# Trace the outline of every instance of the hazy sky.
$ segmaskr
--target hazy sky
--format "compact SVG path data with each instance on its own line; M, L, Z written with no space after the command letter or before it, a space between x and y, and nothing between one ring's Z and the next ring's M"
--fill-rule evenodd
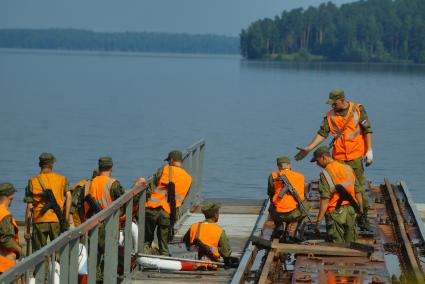
M0 28L50 28L54 27L69 28L81 28L102 31L143 31L166 32L213 33L229 35L238 35L241 29L245 27L252 21L265 17L273 17L283 10L320 4L325 1L315 0L149 0L66 0L0 0ZM334 0L333 2L338 5L343 3L352 2L352 0Z

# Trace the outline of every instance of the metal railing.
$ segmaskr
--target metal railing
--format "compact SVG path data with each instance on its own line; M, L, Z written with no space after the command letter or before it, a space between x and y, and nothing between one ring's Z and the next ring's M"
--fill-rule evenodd
M79 264L78 263L80 241L84 240L88 253L87 262L88 276L88 284L96 283L96 274L98 262L98 254L99 228L103 223L105 227L105 239L104 270L103 279L104 283L115 283L119 280L127 280L133 272L131 268L133 243L131 235L131 230L133 219L133 204L138 203L137 215L138 233L138 240L137 253L143 253L145 230L145 211L146 191L144 187L133 188L107 207L77 227L62 234L44 247L24 259L11 269L0 275L0 283L14 283L25 277L27 284L32 273L37 283L54 283L55 271L55 261L59 261L60 269L60 284L78 283ZM205 141L201 140L184 150L183 167L192 175L192 186L180 209L180 215L186 214L192 206L200 205L201 200L201 193L204 164ZM123 229L124 238L123 253L119 256L119 241L120 217L122 210L126 211ZM122 275L118 275L117 269L119 257L122 263Z

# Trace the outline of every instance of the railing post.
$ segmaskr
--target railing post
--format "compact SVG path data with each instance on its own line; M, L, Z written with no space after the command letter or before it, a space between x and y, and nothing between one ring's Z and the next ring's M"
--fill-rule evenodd
M132 216L133 198L129 200L125 206L125 212L126 216L125 221L125 225L124 230L125 228L124 239L124 262L123 277L127 277L130 272L131 261L132 245Z
M88 264L88 284L95 284L96 282L97 263L98 257L98 246L99 224L97 224L88 234L89 243Z
M118 233L119 235L118 229L120 210L118 209L113 212L106 221L105 226L105 237L104 260L104 283L117 283L117 277L118 255Z
M45 256L45 260L39 263L35 266L35 280L36 284L43 283L45 283L46 277L47 276L46 273L48 269L49 264L47 258L48 260L48 256ZM68 282L63 282L66 283Z
M145 234L145 210L146 194L146 190L143 190L140 195L139 203L138 218L138 226L139 230L138 235L138 245L137 252L141 254L142 254L144 250Z
M189 207L190 209L196 202L196 198L198 190L198 174L199 154L199 150L200 149L196 148L192 151L192 188L190 193L191 197Z
M65 245L64 245L60 253L60 283L68 283L69 279L69 270L70 250L70 244L68 243Z
M69 267L66 267L67 271L69 268L69 283L72 284L77 284L78 282L78 277L79 267L78 263L79 253L79 243L80 239L76 238L70 242L70 250ZM61 273L62 275L62 271L61 269Z
M201 201L201 193L203 185L204 168L205 154L205 141L204 144L201 145L199 151L199 156L198 165L199 165L198 169L198 173L197 177L198 179L197 186L198 184L196 195L194 199L195 204L198 205Z

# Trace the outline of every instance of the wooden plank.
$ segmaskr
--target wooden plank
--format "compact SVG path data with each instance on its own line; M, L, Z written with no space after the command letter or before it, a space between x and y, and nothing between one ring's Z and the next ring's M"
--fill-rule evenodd
M277 250L279 252L301 254L311 254L320 255L335 256L358 257L366 257L368 253L348 248L334 246L318 245L293 244L283 243L279 243L277 239L272 242L272 248Z
M274 258L277 251L276 249L271 249L268 254L267 257L267 258L263 266L262 270L258 283L262 284L270 282L268 280L268 276L273 263Z

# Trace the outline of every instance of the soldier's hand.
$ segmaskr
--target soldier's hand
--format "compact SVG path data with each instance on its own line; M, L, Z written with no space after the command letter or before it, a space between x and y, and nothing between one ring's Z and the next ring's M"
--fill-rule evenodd
M295 147L300 151L294 156L296 157L294 157L296 161L299 161L303 159L307 156L310 151L311 150L305 149L307 148Z
M146 184L146 179L144 178L140 178L134 183L134 187L144 187Z
M366 167L370 166L373 162L373 153L372 149L371 149L367 151L364 157L364 159Z
M26 241L30 241L31 239L31 234L26 233L24 234L24 238Z

